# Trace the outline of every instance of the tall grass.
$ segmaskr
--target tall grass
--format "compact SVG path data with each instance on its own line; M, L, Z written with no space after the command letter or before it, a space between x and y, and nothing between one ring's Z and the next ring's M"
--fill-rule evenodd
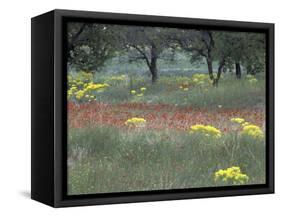
M69 194L82 194L112 192L139 191L152 190L206 187L222 185L214 181L214 171L233 166L239 166L243 172L247 174L250 178L248 184L258 184L265 183L265 148L264 141L260 140L242 137L233 133L224 134L220 139L212 139L190 134L186 132L182 132L167 130L158 131L154 130L138 129L119 129L114 127L104 126L84 129L70 129L68 136L68 190Z
M219 107L228 108L241 108L265 105L265 83L264 79L260 79L257 83L251 84L245 79L239 80L233 77L227 77L221 80L218 87L213 87L210 83L203 86L192 86L186 91L179 89L180 81L176 76L163 76L157 83L152 85L148 78L140 78L136 77L130 86L128 81L116 83L109 88L104 92L97 94L97 100L106 103L123 103L138 102L154 104L165 104L180 105L204 108L215 108ZM147 89L142 97L138 97L130 93L131 90L135 90L138 92L141 87L146 87Z
M187 132L168 129L154 130L143 128L132 129L101 125L96 123L81 129L69 129L68 136L68 194L80 194L136 191L189 188L217 186L226 184L214 182L214 171L234 166L239 166L243 172L249 176L248 184L258 184L265 183L265 139L246 138L234 132L223 133L221 138L213 139L191 134ZM102 91L95 93L97 102L112 104L130 103L167 104L175 106L210 109L229 108L248 108L251 112L252 108L259 107L264 108L265 102L265 78L259 77L256 82L251 84L248 80L243 78L238 80L231 76L226 76L220 80L218 87L214 87L207 82L203 85L190 85L187 90L180 88L187 76L171 75L167 76L161 75L157 83L151 84L150 78L142 75L131 77L127 76L122 80L112 80L109 74L98 74L94 76L95 82L110 83L109 87ZM146 111L134 109L133 114L142 114ZM144 95L131 94L132 89ZM141 92L142 86L147 89ZM204 114L199 117L203 118Z

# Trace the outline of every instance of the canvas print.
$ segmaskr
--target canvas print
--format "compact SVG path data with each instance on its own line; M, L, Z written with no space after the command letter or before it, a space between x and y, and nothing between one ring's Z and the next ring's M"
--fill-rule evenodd
M68 22L66 35L67 41L67 184L67 195L76 195L159 190L266 184L266 173L265 153L266 154L265 129L266 39L264 33L252 32L224 31L208 29L194 29L96 23Z

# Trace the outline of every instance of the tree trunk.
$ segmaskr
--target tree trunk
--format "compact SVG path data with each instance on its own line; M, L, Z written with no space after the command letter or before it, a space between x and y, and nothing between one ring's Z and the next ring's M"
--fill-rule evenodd
M149 67L152 77L152 83L155 83L157 81L158 77L157 61L158 57L157 53L157 49L155 45L152 45L151 52L151 58L150 67Z
M251 66L247 66L247 74L254 75L257 73L257 69L258 70L256 66L249 65Z
M217 87L218 85L219 80L221 76L221 74L223 71L225 63L225 60L222 60L219 65L218 70L217 76L213 81L213 85Z
M246 68L247 74L252 74L252 67L249 63Z
M157 63L157 59L154 59L154 57L151 61L150 71L152 76L152 83L155 83L157 81L158 77Z
M211 58L207 57L206 58L208 69L209 76L211 80L214 80L213 71L212 61Z
M241 67L239 62L237 62L235 63L236 73L236 77L237 79L241 79Z

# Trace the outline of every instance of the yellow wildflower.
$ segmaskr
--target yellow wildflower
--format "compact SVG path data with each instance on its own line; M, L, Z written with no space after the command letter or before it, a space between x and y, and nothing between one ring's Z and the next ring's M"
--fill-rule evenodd
M229 168L222 170L224 169L221 169L215 172L215 181L221 181L236 184L242 184L246 183L249 179L249 177L245 174L242 173L240 167L234 166Z
M126 79L126 75L122 75L118 76L113 76L109 79L117 81L122 81Z
M241 118L231 118L231 121L235 123L242 124L245 122L245 119Z
M76 83L80 86L83 86L85 84L81 81L80 81Z
M134 117L129 119L124 123L127 125L142 126L146 123L146 120L143 118Z
M251 78L250 80L249 78L249 83L252 84L254 84L258 82L259 81L255 78Z
M195 77L193 80L194 83L197 83L198 81L197 77L196 79Z
M249 74L250 75L246 75L246 78L249 79L256 78L254 76Z
M84 95L85 92L82 90L80 90L76 92L76 99L80 100Z
M77 90L77 88L74 84L70 89L70 90L75 91Z
M249 125L251 124L249 122L244 122L242 125L243 127Z
M96 84L95 84L91 82L91 84L90 82L86 88L86 90L96 90L108 87L109 85L105 83L103 84L98 84L100 83Z
M198 125L194 125L190 127L191 131L191 133L200 133L206 136L210 136L216 138L220 138L222 135L221 131L218 129L210 125L206 125L196 124Z
M252 124L247 124L249 125L245 125L242 130L242 135L251 136L249 137L258 138L264 138L264 136L263 132L260 128L260 127L257 126Z

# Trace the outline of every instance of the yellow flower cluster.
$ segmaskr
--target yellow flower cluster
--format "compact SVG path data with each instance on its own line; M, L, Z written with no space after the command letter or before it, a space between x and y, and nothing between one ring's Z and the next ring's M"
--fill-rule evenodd
M221 169L215 172L215 181L221 181L234 184L243 184L247 182L248 182L249 178L247 175L242 173L240 167L234 166L229 168L222 170L224 169Z
M208 82L210 82L209 76L208 74L200 73L195 73L197 74L193 74L192 77L192 83L195 85L203 85Z
M250 84L255 84L259 81L255 78L251 79L248 80Z
M255 78L253 75L249 74L245 76L247 77L245 78L250 79Z
M143 96L145 91L146 91L146 87L141 87L140 90L139 94L136 90L132 90L130 91L132 95L137 95L135 96L139 97Z
M179 89L183 90L184 91L188 91L189 89L190 81L191 81L189 77L185 76L178 76L171 81L173 81L175 82L171 84L174 85L175 83L178 84Z
M258 80L252 75L247 75L246 77L248 81L250 84L254 84L258 82Z
M84 95L84 91L80 90L78 90L75 94L77 99L80 100Z
M244 135L249 136L255 138L260 138L260 139L264 138L264 134L260 127L258 126L245 121L245 119L241 118L231 118L231 120L232 122L240 124L242 126L242 130L241 134Z
M196 124L198 125L194 125L190 127L191 133L198 133L215 138L220 138L222 135L221 131L218 129L210 125L206 125Z
M111 75L110 80L117 81L122 81L126 80L127 76L126 78L126 75L121 75L117 76L112 76Z
M82 72L77 73L75 77L71 75L68 75L68 92L67 90L68 99L72 99L80 101L90 101L95 99L94 91L103 91L106 87L110 86L108 84L104 83L105 84L93 83L92 80L93 80L93 76L91 73L87 73L82 71Z
M241 118L231 118L231 121L235 123L241 124L245 122L245 119Z
M103 89L107 87L109 87L109 85L105 83L101 84L99 83L95 84L92 82L89 83L85 85L85 89L86 91L91 90L89 91L94 90Z
M264 138L264 136L263 132L260 128L260 127L257 126L252 124L248 124L250 125L245 125L242 130L242 135L250 136L251 137L260 139Z
M139 126L143 126L146 122L147 121L143 118L134 117L129 119L124 123L127 125Z
M180 89L184 91L188 91L189 90L188 85L189 84L185 83L181 85L180 84L179 89Z

